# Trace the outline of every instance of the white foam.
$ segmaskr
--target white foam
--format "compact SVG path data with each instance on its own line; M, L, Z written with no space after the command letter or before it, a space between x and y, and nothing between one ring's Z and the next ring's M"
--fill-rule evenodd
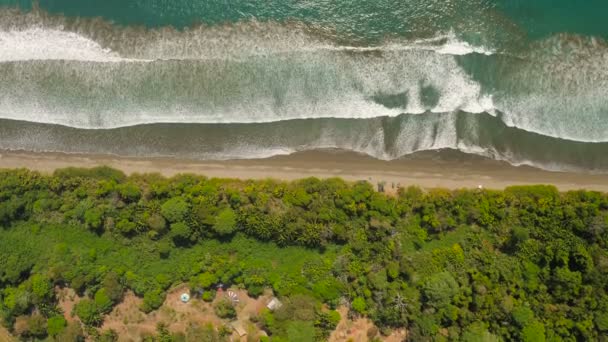
M161 122L208 123L249 123L314 118L367 118L402 114L445 113L461 110L472 113L494 113L496 109L504 113L501 119L508 125L549 136L579 141L606 142L608 127L606 99L608 54L605 46L594 40L587 46L572 46L572 37L554 37L538 48L539 56L533 54L519 63L516 70L498 82L512 82L499 94L485 94L477 83L460 66L454 56L469 53L489 54L494 51L460 41L453 32L414 42L388 41L379 46L365 47L339 46L316 38L301 28L269 23L248 22L226 27L200 27L183 32L172 30L122 32L116 27L100 43L83 34L65 31L60 27L48 28L38 26L0 31L0 62L17 61L71 60L94 62L79 71L65 65L56 64L41 72L75 82L74 89L65 89L66 99L78 88L91 87L96 92L84 94L91 103L65 102L47 96L49 92L39 87L46 82L43 75L31 74L28 70L32 65L24 65L23 73L2 86L0 117L84 128L111 128ZM210 106L188 105L188 101L196 102L209 88L185 88L187 95L175 93L176 102L158 103L140 95L137 89L149 87L156 74L168 77L176 70L162 68L162 61L147 69L140 66L156 58L179 58L235 60L245 65L255 58L268 58L265 63L275 63L300 58L310 64L305 74L286 79L269 68L261 78L276 78L257 85L254 80L225 87L228 95L234 97L231 104L210 97ZM406 108L387 108L371 100L377 93L386 94L407 93ZM430 86L439 92L438 102L431 107L422 102L421 86ZM222 87L223 78L192 74L183 78L200 78L199 82L217 83ZM280 102L261 87L287 88ZM100 68L97 63L123 64L132 61L133 69ZM164 87L160 82L153 85L159 93L174 93L175 84ZM314 78L327 73L335 73L337 80ZM63 76L75 71L78 77ZM245 67L245 73L259 72ZM522 86L534 91L519 91ZM356 53L373 51L379 54ZM119 107L118 102L130 105Z
M466 109L476 113L488 108L486 96L481 94L481 87L464 72L454 57L423 50L385 52L381 54L353 54L315 53L290 56L267 57L235 62L213 61L159 61L155 63L111 63L91 64L71 63L55 64L42 61L0 69L6 84L0 96L0 117L92 129L120 127L151 123L254 123L313 118L368 118L399 115L403 113L422 114L428 111L449 112ZM407 99L405 107L389 108L374 100L377 94L405 94ZM432 109L423 99L422 88L430 88L437 92L438 98ZM47 89L46 83L47 75L53 75L54 89Z
M439 53L445 54L456 55L465 55L475 53L486 55L491 55L495 53L495 50L486 49L485 47L475 46L472 45L467 42L461 41L454 39L449 39L445 44L434 50Z
M415 40L411 45L416 48L434 51L441 54L456 55L464 55L476 53L486 55L492 55L496 53L494 49L481 46L476 46L469 43L458 38L452 29L445 34L439 34L431 38Z
M506 125L523 129L527 131L568 140L587 142L608 142L608 65L608 45L605 41L600 44L597 40L586 37L569 35L559 35L535 43L528 54L517 63L517 67L510 70L508 77L497 79L497 87L502 93L494 97L495 108L504 114L501 118Z
M109 49L101 47L97 42L82 36L76 33L59 30L38 28L34 27L23 30L0 31L0 62L32 60L71 60L101 62L114 62L135 61L132 59L123 58Z
M387 41L379 45L364 47L337 45L328 40L316 37L297 25L288 26L273 22L263 23L252 21L229 25L209 27L199 27L178 31L170 29L150 30L140 30L100 27L104 34L93 38L89 37L90 28L85 25L82 31L68 31L60 23L46 27L40 24L25 27L0 30L0 62L32 60L69 60L99 62L122 62L164 60L244 59L250 57L283 54L324 52L395 52L415 50L427 50L442 54L461 55L472 53L492 54L492 50L471 45L458 39L453 32L438 35L431 39L410 41L406 40Z

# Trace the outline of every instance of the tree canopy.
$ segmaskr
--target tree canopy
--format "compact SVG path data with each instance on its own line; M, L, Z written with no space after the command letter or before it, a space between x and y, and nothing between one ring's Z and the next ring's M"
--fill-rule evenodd
M108 168L59 170L51 176L25 170L0 170L0 311L3 323L24 338L80 338L81 333L58 315L54 286L69 286L85 297L73 309L83 323L95 327L120 299L127 288L143 298L143 311L153 311L163 304L165 293L172 285L187 282L206 291L219 283L243 287L254 297L270 287L285 305L279 311L262 313L258 322L274 340L324 340L338 322L332 309L345 304L353 315L370 317L383 334L404 326L413 341L495 341L506 340L537 341L608 341L608 194L590 191L559 192L552 186L515 186L502 191L482 190L402 189L395 197L378 193L366 182L348 183L339 179L306 179L292 182L213 179L185 174L168 179L155 175L126 175ZM185 335L222 337L204 327L191 327ZM232 316L228 306L217 308L227 317Z

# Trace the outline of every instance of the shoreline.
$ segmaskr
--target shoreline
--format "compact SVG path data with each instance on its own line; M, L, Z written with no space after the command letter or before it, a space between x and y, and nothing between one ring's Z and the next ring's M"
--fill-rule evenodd
M388 193L393 191L392 183L404 187L415 185L425 188L445 188L450 189L482 187L492 189L502 189L512 185L551 184L563 191L581 189L594 190L608 192L608 174L595 174L547 171L527 166L513 166L505 162L496 161L455 151L432 151L420 152L400 160L384 161L352 152L330 150L299 152L294 154L263 159L228 160L192 160L163 157L151 157L147 158L86 154L70 154L55 152L36 152L0 150L0 169L26 168L44 173L51 173L58 168L75 167L88 168L105 165L122 171L127 174L140 173L159 173L168 177L183 173L190 173L220 178L261 179L271 178L288 181L309 177L327 178L338 177L348 181L366 180L375 185L379 182L386 182L385 189Z

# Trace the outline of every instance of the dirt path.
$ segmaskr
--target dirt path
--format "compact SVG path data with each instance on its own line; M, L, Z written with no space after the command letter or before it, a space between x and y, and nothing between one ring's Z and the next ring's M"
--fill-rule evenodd
M333 331L328 340L330 342L345 342L349 341L358 342L364 342L368 341L372 338L376 337L385 342L400 342L404 341L407 335L405 329L400 329L394 330L392 334L388 336L380 336L379 331L370 319L366 318L357 318L353 320L348 319L348 308L343 306L337 309L341 316L341 320L335 330Z
M2 326L0 326L0 341L5 342L16 342L17 340L9 333L7 329Z

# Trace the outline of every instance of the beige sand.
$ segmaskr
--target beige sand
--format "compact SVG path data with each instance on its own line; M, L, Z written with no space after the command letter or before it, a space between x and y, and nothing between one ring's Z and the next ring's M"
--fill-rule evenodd
M171 176L181 173L192 173L205 175L209 177L252 179L271 178L285 180L298 179L313 176L321 178L338 177L351 181L358 180L367 180L375 184L381 181L386 182L386 187L390 192L392 184L404 186L416 185L426 188L440 187L452 189L457 188L472 188L481 185L485 188L499 189L516 184L552 184L563 190L588 189L608 192L608 174L593 174L544 171L529 167L516 167L503 163L470 156L460 156L445 159L440 153L428 152L406 160L382 161L354 153L326 151L304 152L288 156L282 156L258 160L204 161L182 160L166 158L132 158L102 155L82 155L55 153L40 153L0 151L0 168L27 168L44 172L51 172L58 168L71 167L90 167L105 165L121 170L128 174L135 173L160 173L167 176Z

